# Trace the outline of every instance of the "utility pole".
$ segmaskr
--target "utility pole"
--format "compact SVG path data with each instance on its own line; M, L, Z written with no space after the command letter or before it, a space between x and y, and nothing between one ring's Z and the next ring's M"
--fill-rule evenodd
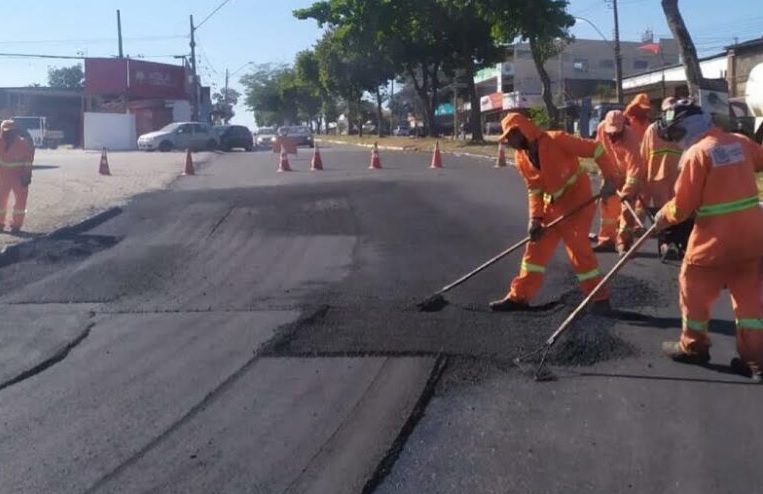
M223 99L225 111L227 112L228 106L229 76L229 71L227 67L226 66L225 79L225 85L223 95ZM227 118L226 118L224 123L228 123Z
M623 77L622 66L622 57L620 44L619 25L619 21L617 0L611 0L614 16L614 46L616 70L616 94L618 103L623 103L623 96L622 81Z
M122 29L121 24L121 15L120 10L117 10L117 17L118 39L118 54L119 58L124 58L123 47Z
M190 15L190 39L191 59L192 81L192 121L198 121L199 117L198 113L199 107L197 77L197 69L195 47L196 47L195 38L195 31L193 15Z

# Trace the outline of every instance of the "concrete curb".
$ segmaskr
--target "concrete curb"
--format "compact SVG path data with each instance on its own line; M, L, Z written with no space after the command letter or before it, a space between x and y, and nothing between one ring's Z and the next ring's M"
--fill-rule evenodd
M463 157L480 159L484 159L493 162L498 158L496 157L492 157L481 154L459 152L455 151L449 151L443 150L441 154L448 154L459 157ZM316 142L351 146L367 148L373 148L372 144L349 143L344 141L316 139ZM405 147L378 145L378 149L382 150L425 153L426 151L418 149L409 149ZM514 163L507 159L507 166L514 166Z
M118 206L114 206L93 215L81 221L71 225L67 225L56 229L44 235L24 241L9 245L4 246L0 254L0 267L3 267L14 262L17 258L22 249L37 242L52 239L58 239L70 235L78 234L93 228L117 216L123 212L122 208Z

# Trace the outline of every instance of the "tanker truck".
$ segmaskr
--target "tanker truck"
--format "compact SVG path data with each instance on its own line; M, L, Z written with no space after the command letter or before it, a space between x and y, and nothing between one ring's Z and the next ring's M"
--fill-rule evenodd
M744 97L737 98L733 98L729 101L731 117L736 129L743 132L754 139L758 143L763 144L763 63L755 66L750 73L746 85Z

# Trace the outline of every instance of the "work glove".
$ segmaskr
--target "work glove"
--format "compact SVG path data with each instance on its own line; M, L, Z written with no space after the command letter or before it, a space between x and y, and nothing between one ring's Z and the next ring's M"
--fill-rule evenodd
M614 181L608 179L604 179L600 189L599 193L602 199L608 198L614 195L617 191L617 186Z
M660 232L666 229L669 225L667 219L663 210L659 210L654 217L654 224L656 232Z
M532 242L539 240L542 237L544 230L540 219L531 219L528 225L528 234Z
M22 186L24 187L28 187L31 183L32 179L32 173L31 169L29 170L25 170L25 172L22 176L20 181Z

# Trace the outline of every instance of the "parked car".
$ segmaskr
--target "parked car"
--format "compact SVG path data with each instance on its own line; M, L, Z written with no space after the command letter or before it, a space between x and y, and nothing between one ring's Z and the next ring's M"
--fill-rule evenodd
M247 151L252 151L254 147L254 141L252 133L246 126L238 125L223 125L215 127L218 135L219 143L219 148L224 151L229 151L235 148L241 148Z
M268 148L272 147L276 138L277 134L277 129L274 127L262 127L257 130L255 143L256 147L261 148L261 147Z
M393 130L393 135L396 136L409 136L410 134L410 125L406 122L400 122Z
M308 146L312 148L314 147L313 137L311 128L308 126L286 126L278 129L278 135L288 137L294 140L297 146Z
M174 122L157 131L141 135L138 139L138 149L142 150L151 151L157 150L165 152L175 149L183 150L187 149L198 150L213 150L217 149L219 140L217 135L212 126L208 124L200 122Z

